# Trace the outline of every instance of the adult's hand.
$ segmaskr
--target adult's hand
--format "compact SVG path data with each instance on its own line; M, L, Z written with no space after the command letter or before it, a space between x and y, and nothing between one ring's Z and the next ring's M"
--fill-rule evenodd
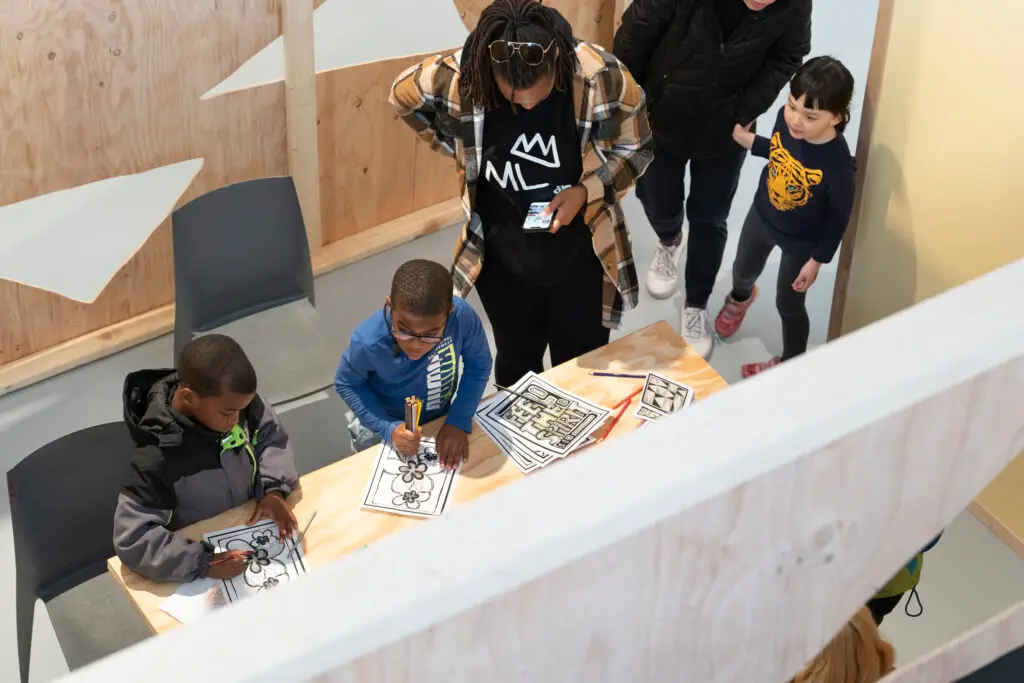
M436 437L436 445L442 466L449 469L456 469L468 456L468 434L457 427L446 424L441 427Z
M285 501L283 495L277 491L273 491L264 495L258 502L253 514L247 523L251 525L262 519L272 519L278 527L280 540L291 537L297 526L297 520Z
M750 129L752 127L753 123L743 126L737 123L734 127L732 136L735 142L745 149L750 150L752 147L755 140L756 136Z
M550 233L554 234L563 226L571 222L577 215L583 207L587 199L587 189L582 185L576 185L555 195L542 215L550 215L554 214L554 218L549 229Z
M231 550L233 551L215 553L211 560L207 576L216 579L230 579L240 575L244 572L246 566L247 552L242 550Z

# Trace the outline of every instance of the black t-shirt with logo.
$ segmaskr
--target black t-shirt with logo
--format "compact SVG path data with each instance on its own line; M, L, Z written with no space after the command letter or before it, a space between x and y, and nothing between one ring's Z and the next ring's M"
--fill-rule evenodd
M556 90L530 110L504 102L501 106L485 115L481 171L476 193L475 207L481 218L485 236L485 263L496 263L501 269L539 286L553 284L573 274L586 259L595 257L590 232L584 221L582 208L570 224L562 226L557 233L523 231L523 225L530 203L551 201L556 193L579 183L582 173L582 156L572 100L567 93Z

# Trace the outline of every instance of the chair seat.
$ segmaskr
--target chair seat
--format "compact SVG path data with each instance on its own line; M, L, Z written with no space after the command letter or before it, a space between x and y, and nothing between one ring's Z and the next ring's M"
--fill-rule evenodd
M240 344L257 372L260 395L274 406L314 394L333 386L333 379L341 354L341 349L325 330L317 312L305 298L254 314L200 334L219 333L233 338Z
M326 397L304 404L295 403L295 407L285 406L280 411L280 419L288 434L295 457L296 468L300 477L345 458L353 453L349 431L345 417L347 406L332 389Z
M126 593L107 572L78 585L46 603L48 613L68 665L72 671L141 641L153 635L143 618L131 603Z

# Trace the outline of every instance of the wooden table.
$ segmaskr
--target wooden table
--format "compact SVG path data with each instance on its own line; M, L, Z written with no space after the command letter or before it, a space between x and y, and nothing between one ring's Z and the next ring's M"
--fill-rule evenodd
M427 521L358 509L379 448L374 447L302 477L299 489L288 499L301 523L317 510L317 518L304 539L305 554L312 568L320 567L393 533ZM643 374L650 370L694 387L698 400L726 387L727 383L664 322L660 322L543 373L545 379L576 394L610 408L642 385L642 380L590 376L592 370ZM478 426L470 436L469 458L462 470L450 506L463 504L523 476L518 468ZM125 568L115 556L108 561L108 570L124 588L155 634L162 634L181 624L159 608L163 601L175 592L179 584L154 583ZM198 541L206 533L246 523L254 504L244 505L179 531L187 538ZM631 432L641 423L632 415L638 396L620 419L611 436ZM427 435L434 435L442 422L436 421L423 429Z
M971 513L1020 556L1024 559L1024 453L1020 453L976 498L969 506Z

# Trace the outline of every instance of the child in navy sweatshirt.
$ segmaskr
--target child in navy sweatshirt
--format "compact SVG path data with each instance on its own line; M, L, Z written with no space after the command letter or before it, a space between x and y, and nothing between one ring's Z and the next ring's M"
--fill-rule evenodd
M406 397L415 396L423 401L422 424L445 415L445 422L436 436L436 443L441 462L448 467L455 467L468 456L468 436L472 428L472 420L490 376L492 361L489 345L478 315L464 300L453 297L453 282L450 273L442 265L426 260L413 260L402 265L396 272L383 309L366 320L354 331L336 372L335 387L369 436L354 434L355 448L360 451L382 440L404 455L416 455L422 432L409 432L404 423Z
M737 332L747 311L757 296L756 279L761 275L771 251L778 245L782 252L775 302L783 322L783 354L763 362L743 365L742 376L749 377L806 351L810 325L805 305L806 292L815 281L821 265L831 261L840 244L852 210L854 191L854 163L842 132L849 120L854 81L846 67L831 57L817 57L806 62L792 78L787 104L780 110L770 141L737 124L733 136L737 143L768 161L742 230L733 269L733 288L715 322L715 331L725 340Z

